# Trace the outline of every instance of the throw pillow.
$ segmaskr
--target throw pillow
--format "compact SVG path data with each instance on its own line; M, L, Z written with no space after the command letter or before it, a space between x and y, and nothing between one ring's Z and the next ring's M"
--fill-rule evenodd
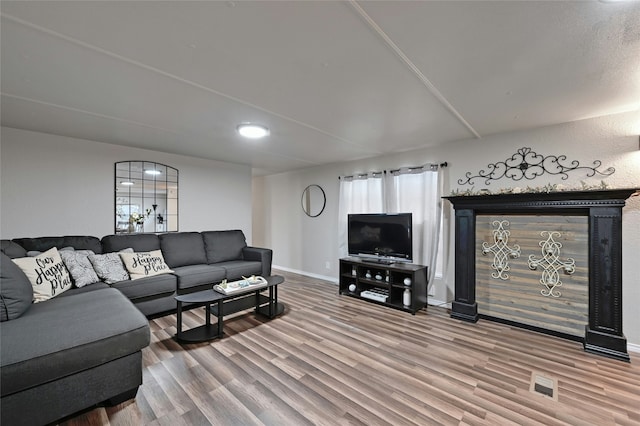
M77 250L75 251L60 251L60 255L65 265L69 271L74 281L75 286L79 288L99 281L100 280L88 258L89 255L94 255L95 253L91 250Z
M35 257L12 259L23 271L31 283L33 290L34 303L45 301L71 288L72 282L68 272L59 254L58 250L54 247Z
M173 272L165 262L161 250L156 250L150 252L120 253L120 256L132 280L160 274L169 273Z
M22 270L7 256L3 253L0 253L0 321L5 321L17 318L27 311L31 305L33 300L33 289L31 284Z
M125 269L119 255L121 253L133 253L133 249L129 248L116 253L109 253L97 255L89 255L88 258L99 278L109 285L121 281L129 280L129 275Z

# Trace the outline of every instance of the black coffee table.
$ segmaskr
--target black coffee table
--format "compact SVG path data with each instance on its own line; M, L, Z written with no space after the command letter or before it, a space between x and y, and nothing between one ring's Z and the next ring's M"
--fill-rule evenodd
M266 277L267 286L227 295L217 292L212 289L176 296L177 306L177 340L190 343L201 342L223 337L223 316L246 310L254 307L256 313L272 318L284 312L284 305L277 302L277 286L285 281L282 276L275 275ZM183 304L188 304L190 308L196 306L205 306L206 318L204 325L183 331L182 326L182 320ZM211 315L215 315L217 319L217 324L211 324ZM268 289L268 295L261 294Z

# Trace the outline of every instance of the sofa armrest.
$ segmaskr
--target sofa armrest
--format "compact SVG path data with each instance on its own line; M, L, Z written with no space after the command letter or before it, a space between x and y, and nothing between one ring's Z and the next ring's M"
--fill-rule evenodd
M270 249L254 247L243 247L243 259L250 261L260 261L262 264L262 270L261 274L264 278L271 275L272 257L272 250Z

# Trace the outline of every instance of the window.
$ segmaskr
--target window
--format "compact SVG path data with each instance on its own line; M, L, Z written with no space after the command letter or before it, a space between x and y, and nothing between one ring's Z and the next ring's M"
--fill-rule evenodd
M441 174L438 167L404 168L383 173L378 172L355 176L342 177L340 183L339 216L339 253L341 258L347 255L347 215L351 213L412 213L413 221L413 262L429 266L429 282L433 283L435 277L442 277L444 272L442 228Z

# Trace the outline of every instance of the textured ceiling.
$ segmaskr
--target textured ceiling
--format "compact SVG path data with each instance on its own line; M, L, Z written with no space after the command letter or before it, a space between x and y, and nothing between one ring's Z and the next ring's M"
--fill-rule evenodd
M435 145L463 139L479 139L490 134L531 128L640 109L640 2L461 2L339 1L133 2L65 1L21 2L1 1L1 125L11 127L250 165L256 174L266 174ZM235 131L236 125L247 121L267 124L272 134L263 141L243 140Z

